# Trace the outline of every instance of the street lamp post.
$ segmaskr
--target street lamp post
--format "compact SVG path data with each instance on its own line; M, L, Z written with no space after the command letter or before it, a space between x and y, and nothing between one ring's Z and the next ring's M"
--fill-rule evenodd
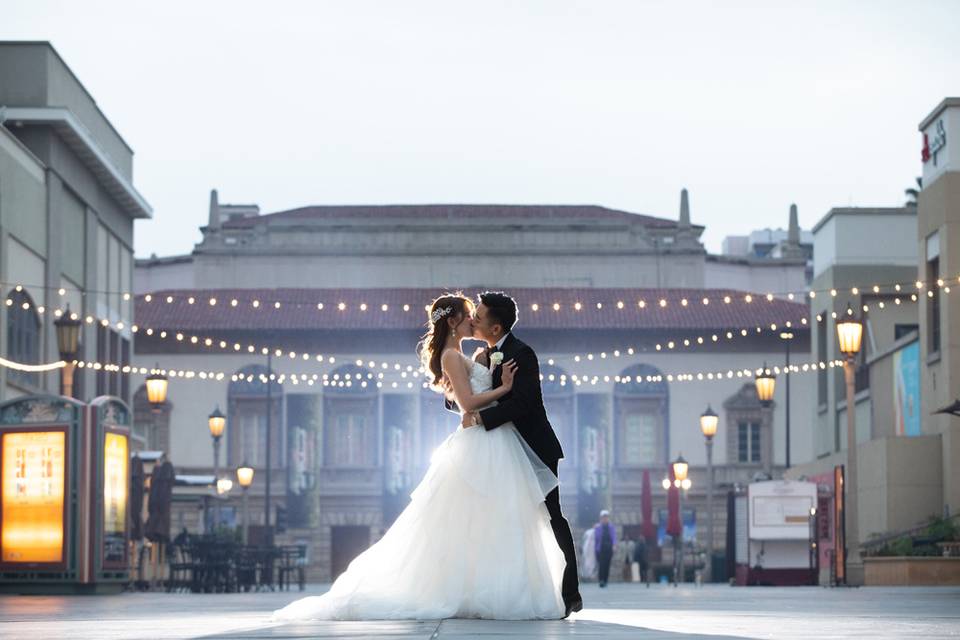
M795 335L791 332L780 332L780 338L785 341L785 355L786 359L784 372L786 377L785 382L785 421L786 437L785 466L788 470L791 465L791 428L790 397L790 348L791 342Z
M765 410L771 407L775 389L776 381L775 374L767 366L765 361L762 369L755 377L755 384L757 395L761 405ZM771 472L773 462L772 457L772 440L773 426L771 423L770 434L770 443L763 445L764 449L770 452L769 455L761 455L761 458L764 462L764 472ZM772 424L772 411L770 417Z
M248 465L245 460L236 471L237 478L242 490L242 538L243 544L248 544L248 490L252 483L254 475L254 469Z
M62 372L62 394L69 397L73 397L73 382L75 367L74 361L79 350L79 337L82 323L76 314L71 312L68 304L63 314L54 322L60 359L66 362Z
M849 303L841 321L836 324L839 350L844 355L844 374L846 386L847 442L847 462L844 477L845 540L848 549L844 555L845 561L848 565L852 554L855 563L859 562L857 515L857 453L855 411L855 372L854 361L861 348L863 329L863 322L854 315ZM849 571L844 567L844 579L849 585Z
M272 546L273 542L273 529L271 523L271 486L272 464L272 370L272 352L268 348L267 353L267 392L266 397L267 401L266 410L266 445L265 449L266 457L265 482L264 511L265 510L264 522L266 526L267 536L267 544Z
M220 441L226 425L226 418L217 405L214 410L208 417L208 426L213 442L213 454L214 462L213 466L214 480L218 495L220 494L219 471L219 449ZM219 497L215 501L215 509L213 533L220 522L220 502Z
M719 416L713 411L710 405L700 417L700 426L705 439L708 471L707 492L707 525L708 529L707 536L707 581L712 581L712 563L714 543L714 507L713 503L714 473L712 457L713 445L713 439L717 431L719 420Z
M683 581L683 559L684 531L683 512L684 494L691 487L691 482L688 476L689 464L680 454L672 464L674 475L674 486L678 488L678 507L680 523L680 531L678 537L678 542L674 559L675 569L675 585Z

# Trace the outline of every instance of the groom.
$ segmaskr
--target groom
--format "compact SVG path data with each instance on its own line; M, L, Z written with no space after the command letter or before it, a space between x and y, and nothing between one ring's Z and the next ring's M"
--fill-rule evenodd
M512 298L501 292L480 293L474 319L474 336L488 343L487 361L494 363L493 388L501 386L501 363L513 360L518 366L511 391L504 395L496 406L469 413L464 416L464 426L482 425L488 431L511 421L520 434L542 461L557 475L559 459L564 457L561 445L548 420L542 397L537 356L531 348L510 333L517 319L517 305ZM558 486L548 494L545 499L556 539L565 557L566 563L562 581L562 595L566 609L566 616L582 609L582 599L579 593L578 577L574 544L570 528L561 511ZM502 355L492 356L499 351Z

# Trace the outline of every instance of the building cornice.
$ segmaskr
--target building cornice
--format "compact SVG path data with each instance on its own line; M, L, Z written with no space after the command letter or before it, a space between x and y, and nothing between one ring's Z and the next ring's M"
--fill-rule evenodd
M8 122L51 126L103 184L107 191L124 209L133 218L152 218L152 208L119 169L109 155L96 141L90 132L70 110L60 107L0 107L0 125L4 125Z
M947 97L937 105L929 115L922 120L917 129L922 132L924 130L945 110L951 107L960 107L960 97Z

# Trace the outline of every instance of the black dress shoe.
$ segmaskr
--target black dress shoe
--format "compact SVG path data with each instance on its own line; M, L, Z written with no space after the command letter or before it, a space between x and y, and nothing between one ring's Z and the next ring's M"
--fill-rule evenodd
M579 596L575 599L565 603L566 610L564 618L570 617L568 616L573 612L577 612L581 611L583 607L583 600Z

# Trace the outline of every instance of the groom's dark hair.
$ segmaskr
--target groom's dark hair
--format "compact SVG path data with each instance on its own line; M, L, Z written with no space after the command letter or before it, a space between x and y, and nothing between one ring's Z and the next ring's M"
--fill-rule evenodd
M492 319L503 327L505 333L511 331L517 320L518 311L515 300L503 292L495 291L486 291L479 295L480 302L486 306Z

